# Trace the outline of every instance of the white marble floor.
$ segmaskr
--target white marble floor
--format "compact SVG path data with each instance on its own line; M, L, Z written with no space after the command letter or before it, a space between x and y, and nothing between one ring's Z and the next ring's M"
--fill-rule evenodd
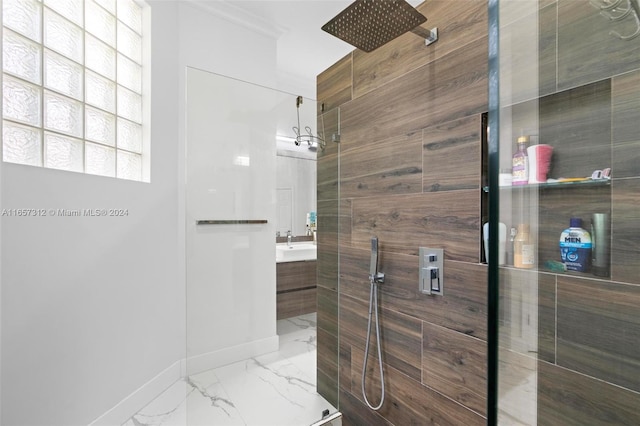
M191 376L177 382L129 420L122 426L201 426L208 425L233 426L237 425L260 426L302 426L309 425L320 419L323 410L336 411L327 401L316 392L316 314L309 314L293 318L278 321L277 329L280 340L279 351L221 367Z

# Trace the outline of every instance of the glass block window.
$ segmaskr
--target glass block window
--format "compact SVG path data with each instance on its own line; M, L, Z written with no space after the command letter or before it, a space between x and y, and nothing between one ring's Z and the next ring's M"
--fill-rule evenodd
M2 115L3 121L3 161L141 181L143 177L143 121L142 8L133 0L3 0L3 71L2 75L3 93Z

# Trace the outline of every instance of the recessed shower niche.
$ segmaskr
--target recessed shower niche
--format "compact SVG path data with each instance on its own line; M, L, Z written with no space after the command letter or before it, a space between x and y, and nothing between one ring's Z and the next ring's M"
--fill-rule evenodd
M560 261L560 253L558 245L560 233L567 228L571 217L582 217L585 228L589 227L591 215L595 213L611 214L611 183L610 179L594 180L578 180L590 177L594 171L612 168L612 174L625 173L624 166L612 167L611 135L612 130L611 97L611 80L606 80L502 108L501 114L511 126L501 128L500 170L510 173L512 156L516 151L516 140L522 135L530 137L530 144L546 144L554 147L548 178L553 179L565 178L566 181L517 185L500 186L500 220L507 227L506 256L505 262L507 266L513 266L513 253L511 229L521 224L530 224L536 247L536 265L538 270L553 271L554 262ZM488 189L485 176L483 191L483 224L487 221ZM487 172L487 165L483 164L483 177Z

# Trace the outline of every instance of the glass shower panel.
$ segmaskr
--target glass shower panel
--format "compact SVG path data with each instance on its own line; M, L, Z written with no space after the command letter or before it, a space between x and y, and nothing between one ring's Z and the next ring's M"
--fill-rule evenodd
M500 87L493 86L491 94L499 100L493 119L499 118L497 161L492 163L490 193L499 195L499 204L490 212L507 235L504 257L497 257L498 295L497 423L506 425L569 424L640 424L640 346L640 283L638 205L640 198L640 170L637 165L639 147L640 88L640 38L629 38L640 26L638 0L623 0L619 2L562 0L542 1L499 1L489 23L498 27L498 59L489 70L497 75ZM528 153L523 163L519 150Z
M317 189L319 230L318 237L318 333L318 358L317 373L318 391L335 407L339 407L339 384L340 380L339 357L340 352L338 327L339 297L339 244L340 226L347 226L350 221L340 221L339 184L340 144L333 141L339 140L340 128L340 108L336 107L328 111L320 111L318 117L318 127L326 143L324 150L318 150L318 185Z
M320 383L316 384L316 313L282 320L277 319L278 289L276 275L276 222L277 216L276 139L283 117L295 116L296 97L287 93L195 69L187 69L186 129L186 205L185 212L187 311L185 401L186 425L215 424L310 424L319 419L324 410L335 411L334 405L321 396ZM314 101L306 99L307 105L314 106Z

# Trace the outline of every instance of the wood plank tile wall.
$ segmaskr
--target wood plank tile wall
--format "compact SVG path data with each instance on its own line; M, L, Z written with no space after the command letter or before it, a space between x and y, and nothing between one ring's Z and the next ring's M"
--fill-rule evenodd
M346 425L423 424L485 424L486 390L486 266L480 262L481 113L487 110L487 1L465 1L464 7L453 8L448 0L432 0L418 7L429 19L425 27L438 26L441 40L430 46L414 34L406 34L370 54L354 51L318 77L318 100L326 127L337 128L335 109L339 108L341 141L318 156L319 273L318 290L318 388L331 402L337 398L331 387L339 385L340 408ZM384 406L375 414L364 405L360 383L367 324L369 289L369 240L374 235L380 239L380 268L388 276L380 291L382 342L387 394ZM418 250L420 246L445 247L445 297L430 297L418 291ZM380 387L374 358L368 363L368 399L377 402ZM322 220L340 220L337 227L333 222L323 237ZM334 284L340 279L339 293Z
M481 113L487 109L487 1L469 0L454 8L448 0L430 0L418 7L429 19L424 28L439 26L441 39L427 48L412 34L407 34L371 53L354 51L318 77L319 111L335 130L339 119L342 140L318 156L318 222L337 220L319 237L318 362L318 388L333 402L339 401L346 425L437 424L484 424L486 392L486 265L480 264ZM534 68L524 52L512 51L513 73L504 76L511 81L514 123L527 125L527 117L517 117L522 110L538 115L542 139L557 146L556 154L565 156L582 152L589 169L612 166L614 179L609 187L573 192L576 215L598 210L612 213L611 277L605 278L505 269L503 282L517 283L502 294L501 315L508 318L514 302L538 312L537 357L523 351L505 352L500 362L504 394L536 373L538 385L537 403L521 412L523 422L536 416L539 424L640 424L640 354L637 343L640 339L640 212L640 41L623 42L607 35L612 26L586 2L547 0L539 1L539 18L527 32L531 18L506 11L504 23L520 30L522 38L538 32L539 61ZM387 399L379 413L368 410L360 391L368 299L369 237L380 237L380 268L388 275L380 296ZM427 297L417 290L419 246L445 247L445 296ZM540 195L550 208L540 217L541 257L554 257L557 246L551 242L572 212L562 191ZM373 357L369 362L368 393L375 402L380 389ZM581 174L575 163L564 162L562 173ZM524 324L507 324L515 330ZM539 81L531 86L521 80Z

